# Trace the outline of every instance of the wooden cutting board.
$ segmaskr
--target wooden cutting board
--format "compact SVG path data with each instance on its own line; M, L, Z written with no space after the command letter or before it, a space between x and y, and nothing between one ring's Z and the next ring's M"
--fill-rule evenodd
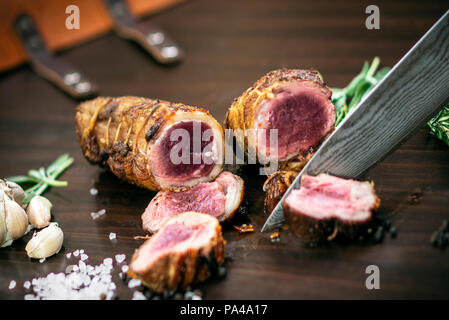
M208 108L221 123L231 102L262 75L275 68L316 67L331 87L344 87L360 70L364 61L379 55L384 66L393 66L442 14L448 8L444 1L416 1L396 2L381 0L375 2L381 7L381 30L371 32L364 28L366 2L318 0L314 1L281 0L277 1L264 0L218 1L197 0L189 2L152 18L177 39L186 52L186 60L178 66L169 68L154 64L143 51L128 45L113 35L107 35L63 53L64 58L94 75L105 96L136 95L183 102ZM281 232L280 242L272 243L268 235L258 232L266 218L263 208L263 176L258 176L258 166L232 168L246 180L246 214L236 216L232 223L223 227L225 237L228 275L225 280L212 280L200 286L206 299L360 299L449 298L449 248L440 251L428 243L431 235L449 215L449 148L422 129L369 172L365 178L373 180L382 202L380 213L388 217L398 230L397 238L386 237L382 243L338 243L309 249L287 231ZM54 204L53 217L66 233L62 252L42 263L27 259L24 248L30 234L10 247L0 249L0 299L22 299L27 291L22 286L24 281L53 272L60 272L76 260L66 258L65 254L83 248L89 257L88 263L94 265L116 254L125 253L127 263L142 240L133 240L134 235L144 235L141 226L140 215L155 193L122 182L105 170L91 165L83 158L76 140L74 120L76 103L33 74L27 66L0 76L0 177L26 173L29 169L47 165L62 153L69 152L75 159L75 163L61 178L70 182L66 188L52 188L46 195ZM367 290L365 285L367 265L377 265L380 270L380 290ZM117 270L113 273L120 299L129 299L133 292L119 279ZM255 233L241 235L232 226L250 222L257 228ZM89 213L105 208L106 216L93 221ZM117 233L117 243L112 243L108 237L110 232ZM18 282L14 291L7 288L11 279ZM98 196L91 196L88 190L93 187L99 190ZM410 203L409 198L414 193L419 201Z
M6 70L22 63L26 60L26 55L18 39L12 26L13 22L18 15L23 13L27 13L35 20L47 46L53 51L70 48L76 45L92 39L109 31L112 27L113 23L102 0L2 0L0 4L0 45L0 72ZM133 14L138 17L155 13L172 6L183 0L126 0ZM66 19L70 16L65 12L68 5L78 5L80 13L80 28L71 30L66 28Z

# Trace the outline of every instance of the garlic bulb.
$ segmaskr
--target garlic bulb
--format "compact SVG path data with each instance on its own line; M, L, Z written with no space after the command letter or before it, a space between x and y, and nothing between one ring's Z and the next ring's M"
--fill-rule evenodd
M12 199L20 205L24 199L25 199L26 195L24 191L19 185L15 183L10 181L6 181L6 185L12 190L13 194Z
M17 239L21 237L27 233L28 225L28 218L26 213L22 207L17 203L10 198L9 193L2 188L0 192L0 247L4 247L10 245L12 241Z
M44 197L40 196L33 197L28 206L27 209L28 218L31 224L38 229L43 228L49 225L51 217L51 211L52 205L50 201Z
M50 225L39 232L34 234L30 241L26 245L25 249L27 253L30 258L40 259L49 257L59 252L62 246L63 240L63 234L62 230L58 227L56 223L51 223Z

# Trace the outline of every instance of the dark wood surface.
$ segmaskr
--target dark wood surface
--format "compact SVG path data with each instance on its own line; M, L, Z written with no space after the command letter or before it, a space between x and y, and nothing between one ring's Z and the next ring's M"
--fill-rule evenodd
M393 66L401 57L448 8L444 1L376 1L381 11L381 30L365 30L366 1L201 1L188 2L151 18L172 34L188 55L182 64L172 67L160 67L139 47L110 34L63 53L62 57L80 68L99 85L102 95L134 95L158 98L206 107L221 123L231 101L266 72L279 67L313 67L320 70L329 86L338 87L346 85L359 71L364 61L380 55L383 65ZM398 230L397 239L387 238L380 244L359 243L337 244L308 248L287 231L282 232L280 243L271 243L269 236L258 231L265 220L262 186L265 177L259 176L257 166L238 168L246 183L247 215L238 215L230 225L224 226L224 236L227 240L228 276L223 280L212 280L200 286L206 299L224 299L395 298L449 298L449 249L439 250L428 244L431 234L449 214L449 148L422 129L368 173L366 177L374 181L382 203L380 213L389 217ZM128 262L134 250L143 242L132 238L136 235L143 235L139 216L155 194L120 181L107 171L88 164L81 154L75 135L74 118L77 103L31 72L26 65L2 75L0 79L0 176L23 174L29 169L47 165L62 153L69 152L75 159L75 164L61 177L69 182L68 188L52 188L46 195L54 204L53 217L61 226L65 235L63 248L59 254L42 263L28 259L24 250L28 235L7 248L0 249L0 299L22 299L24 295L23 281L52 272L62 272L69 263L64 253L83 248L93 265L118 253L126 253ZM380 290L366 290L365 285L365 268L372 263L380 267ZM256 228L256 233L239 235L231 225L251 222ZM118 278L115 271L118 296L123 299L130 298L132 293ZM418 204L409 204L407 198L414 192L423 193ZM90 213L104 208L107 212L104 217L92 221ZM118 242L112 244L108 237L110 232L117 233ZM10 280L17 280L17 289L7 290ZM100 191L95 197L88 193L93 186Z

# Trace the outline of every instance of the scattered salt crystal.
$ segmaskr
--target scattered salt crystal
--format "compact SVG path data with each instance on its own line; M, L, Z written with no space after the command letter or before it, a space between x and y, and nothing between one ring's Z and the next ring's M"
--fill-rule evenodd
M141 280L139 279L131 279L128 283L128 287L130 288L134 288L140 285L141 285Z
M70 265L66 267L65 272L66 273L72 273L70 272L74 271L74 269L75 265Z
M15 288L16 286L16 281L12 280L9 284L9 287L7 287L11 290Z
M129 268L128 265L123 265L121 269L123 273L124 271L124 273L128 272Z
M80 252L78 251L80 250L75 250L73 253L74 256L77 257L78 257Z
M139 291L135 291L133 295L132 300L147 300L147 299L143 293Z
M79 252L81 254L85 253L84 249L80 249Z
M116 262L118 263L122 263L125 259L126 258L125 254L117 254L115 257Z
M202 300L202 298L198 295L193 295L191 299L194 300Z
M25 289L29 289L31 286L31 285L30 281L25 281L23 285L23 286Z
M72 253L67 253L66 256L68 260L70 258Z
M81 258L79 258L83 261L84 261L88 259L88 255L83 253L82 255L81 253Z
M95 188L91 188L90 191L89 191L92 196L94 196L98 194L98 190Z
M102 209L97 212L91 212L91 214L90 214L92 219L94 219L94 220L100 217L106 213L106 210L104 209Z
M41 263L45 262L46 258L41 258L39 261L39 263Z
M51 273L44 277L33 279L24 283L24 287L32 287L34 294L28 294L24 296L24 300L44 300L49 299L53 300L60 299L69 300L106 299L108 300L113 299L116 286L112 279L113 261L111 258L108 258L99 265L95 266L88 265L82 261L83 257L84 251L78 249L78 256L81 252L81 258L77 265L71 265L66 268L65 273Z
M116 239L116 233L111 232L109 235L109 239L112 240Z

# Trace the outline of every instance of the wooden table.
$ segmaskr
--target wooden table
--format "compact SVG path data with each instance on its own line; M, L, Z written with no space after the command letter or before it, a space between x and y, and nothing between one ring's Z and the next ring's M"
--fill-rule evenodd
M232 100L266 72L280 67L301 68L313 67L320 70L330 87L343 87L358 73L364 61L380 55L383 65L393 66L401 57L448 8L444 1L376 1L381 11L381 30L366 30L365 23L367 2L349 1L212 1L198 0L185 3L152 18L174 36L187 53L186 61L175 67L160 67L139 47L110 34L60 54L67 60L86 72L100 87L102 96L134 95L159 98L208 108L219 121L223 121L225 113ZM201 286L206 299L295 299L336 298L348 299L407 298L449 298L449 249L439 250L428 244L431 234L449 214L449 148L422 129L368 173L367 177L375 182L377 192L382 200L381 213L389 216L399 232L396 240L387 236L383 242L376 245L364 243L338 244L307 248L287 231L281 233L280 243L272 243L268 235L258 232L266 218L263 209L262 177L255 166L239 168L246 182L247 216L237 216L232 224L251 223L257 228L253 234L240 235L229 225L224 227L224 236L227 241L228 275L225 280L212 280ZM46 195L54 204L53 217L64 230L65 237L62 252L42 263L28 260L24 248L30 234L7 248L0 249L0 299L24 299L23 281L52 272L62 272L69 263L64 253L84 248L92 266L115 254L126 253L128 262L134 250L143 242L132 238L143 233L139 216L155 194L120 181L108 172L89 164L82 156L75 135L74 119L76 103L24 66L2 75L0 79L0 176L23 174L29 169L47 165L62 153L69 152L75 159L75 164L61 177L69 182L68 188L52 188ZM366 290L365 285L365 268L372 263L380 268L380 290ZM122 299L130 298L132 293L116 276L117 294ZM408 204L409 195L415 192L423 193L418 204ZM100 219L92 220L89 213L105 208L107 213ZM108 237L110 232L117 233L118 242L112 243ZM7 290L10 280L17 280L17 289ZM93 187L99 190L98 196L91 196L88 190Z

